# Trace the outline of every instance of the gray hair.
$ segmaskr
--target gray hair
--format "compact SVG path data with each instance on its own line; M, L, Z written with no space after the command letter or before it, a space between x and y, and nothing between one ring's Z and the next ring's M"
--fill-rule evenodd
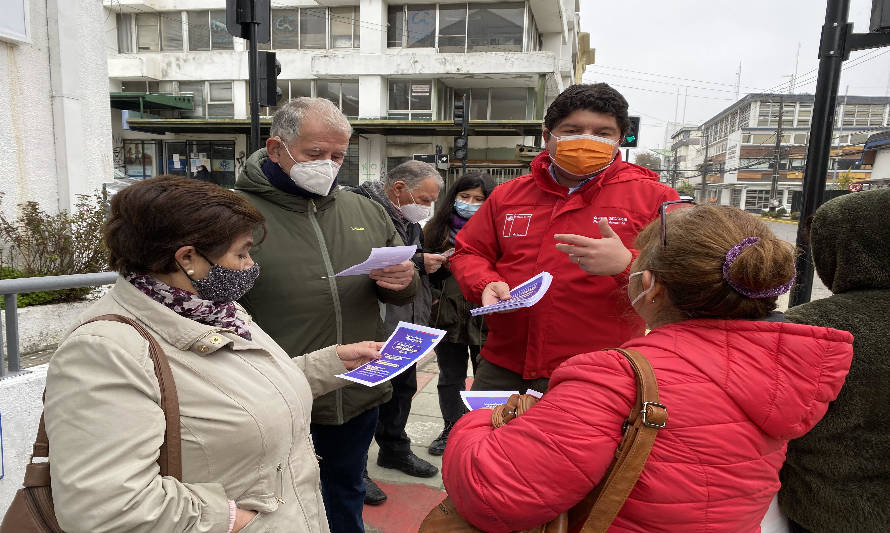
M387 188L391 188L395 182L402 181L406 184L409 190L417 188L422 181L429 178L433 178L440 190L444 188L444 181L436 168L430 164L420 161L413 160L402 163L391 170L384 176L383 181Z
M348 136L352 136L352 128L347 119L336 105L324 98L301 97L290 100L279 108L273 118L270 133L271 137L278 137L287 143L293 142L300 134L300 127L305 117L312 116L320 118L326 125L335 130L345 132Z

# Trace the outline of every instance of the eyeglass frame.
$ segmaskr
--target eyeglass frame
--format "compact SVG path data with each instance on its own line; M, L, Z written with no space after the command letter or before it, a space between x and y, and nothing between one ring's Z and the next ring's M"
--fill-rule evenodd
M666 221L665 216L667 207L671 205L682 204L689 204L694 207L698 204L693 200L681 200L668 201L661 204L659 211L661 226L661 239L663 248L667 246L666 231Z

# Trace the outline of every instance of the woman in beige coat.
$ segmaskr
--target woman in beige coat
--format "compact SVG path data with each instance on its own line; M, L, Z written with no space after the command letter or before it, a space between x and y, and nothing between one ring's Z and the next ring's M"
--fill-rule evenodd
M260 271L249 255L255 236L263 231L263 216L238 194L209 183L165 175L132 185L114 196L104 234L113 266L122 274L112 289L89 309L80 322L108 313L129 316L146 327L169 357L179 398L182 454L182 482L160 475L157 460L165 429L159 386L145 340L130 325L102 320L75 329L63 342L49 364L45 405L46 428L49 438L53 495L58 521L66 533L137 532L253 533L258 532L328 532L328 526L319 487L319 460L337 460L315 456L309 428L312 399L348 383L334 376L379 356L380 344L371 342L333 346L292 359L234 302L252 285Z

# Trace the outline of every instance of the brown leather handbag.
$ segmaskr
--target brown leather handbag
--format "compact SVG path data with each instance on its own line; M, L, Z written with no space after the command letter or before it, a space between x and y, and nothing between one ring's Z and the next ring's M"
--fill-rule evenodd
M522 533L567 533L581 527L581 533L602 533L608 530L636 483L650 453L658 431L665 426L667 419L667 408L659 402L657 383L653 370L647 359L638 350L610 349L622 353L630 363L634 371L637 385L637 393L635 403L625 423L623 436L616 450L614 459L598 485L578 504L549 522ZM447 498L431 510L420 526L419 533L477 533L481 531L468 523L459 515L451 499ZM492 412L493 424L505 423L521 413L535 402L534 397L524 395L511 399L507 406Z
M31 459L26 468L23 485L17 492L0 526L0 533L64 533L56 520L51 489L49 457L49 444L42 414L41 416ZM158 460L161 475L182 479L180 422L178 396L167 356L158 343L142 325L129 318L120 315L108 314L91 319L82 325L98 321L113 321L125 323L135 328L149 343L149 352L154 364L154 368L159 384L162 408L165 415L166 429Z

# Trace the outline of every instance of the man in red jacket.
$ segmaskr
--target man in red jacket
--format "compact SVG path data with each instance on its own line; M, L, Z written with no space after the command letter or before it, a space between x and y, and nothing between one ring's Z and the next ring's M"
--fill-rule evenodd
M548 292L534 307L486 316L489 331L473 386L473 390L546 390L551 372L572 355L620 345L643 332L644 324L630 307L625 294L629 267L637 252L631 246L638 232L659 214L661 203L678 199L678 192L658 182L658 175L648 169L622 161L618 143L629 130L628 105L624 97L607 83L571 85L547 108L542 135L548 148L531 162L532 173L499 185L457 237L450 268L468 300L486 305L509 298L509 289L545 270L554 276Z

